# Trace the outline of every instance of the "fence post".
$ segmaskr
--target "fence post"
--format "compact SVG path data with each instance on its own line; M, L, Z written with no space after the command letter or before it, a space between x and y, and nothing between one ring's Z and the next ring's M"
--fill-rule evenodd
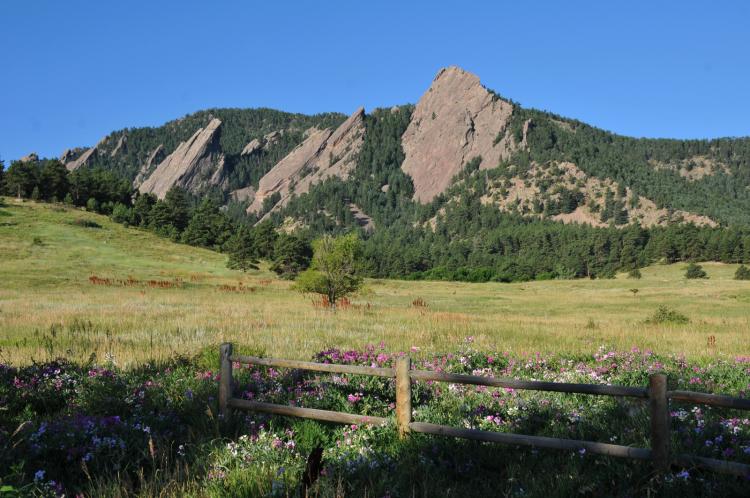
M229 416L229 409L228 402L232 394L232 363L230 359L233 349L232 343L223 343L220 347L220 353L219 357L220 361L219 403L219 413L224 417Z
M649 395L651 426L651 447L653 464L657 472L667 472L670 466L670 444L669 421L669 413L667 393L667 376L663 374L651 374L649 380Z
M410 375L411 361L409 356L405 355L396 359L396 420L399 433L402 438L406 436L410 431L409 425L411 421L411 416L412 412L411 401L412 397L411 392L411 382Z

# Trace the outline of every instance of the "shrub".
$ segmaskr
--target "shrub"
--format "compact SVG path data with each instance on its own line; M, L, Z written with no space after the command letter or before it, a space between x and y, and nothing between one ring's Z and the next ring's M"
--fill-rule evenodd
M704 279L708 278L707 274L702 268L702 266L695 263L690 263L686 270L685 277L688 279Z
M744 265L741 265L737 270L735 273L734 278L736 280L750 280L750 268Z
M100 226L96 221L79 218L71 222L72 225L81 227L86 228L101 228L101 224Z
M640 270L636 268L637 269L630 270L628 273L628 278L635 279L641 279L642 277Z
M686 316L664 305L658 307L652 316L646 320L646 323L653 324L663 324L667 323L676 324L684 324L689 323L689 318Z

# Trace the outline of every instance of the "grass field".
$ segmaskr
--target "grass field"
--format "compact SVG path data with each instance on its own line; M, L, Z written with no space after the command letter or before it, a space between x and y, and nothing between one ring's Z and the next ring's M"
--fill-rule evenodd
M23 364L63 355L82 361L95 352L99 359L109 358L122 367L178 354L191 354L226 340L276 356L303 359L326 347L353 348L384 342L389 350L450 351L471 336L477 349L590 355L602 346L622 350L636 347L662 353L683 353L694 360L750 355L750 283L731 279L737 266L705 262L710 280L684 280L684 264L659 265L644 269L642 279L552 281L511 284L490 283L482 284L370 280L349 308L333 312L313 307L311 296L303 296L265 270L244 274L225 268L225 255L172 243L140 229L123 227L101 216L70 208L5 199L0 215L0 362ZM685 325L644 323L663 304L687 316L691 321ZM94 285L88 280L92 275L111 280L137 279L129 285ZM181 278L180 287L164 288L150 287L144 281L172 282ZM417 297L426 301L426 308L411 305ZM93 221L100 227L88 227L78 220ZM715 345L709 346L710 336L715 337Z

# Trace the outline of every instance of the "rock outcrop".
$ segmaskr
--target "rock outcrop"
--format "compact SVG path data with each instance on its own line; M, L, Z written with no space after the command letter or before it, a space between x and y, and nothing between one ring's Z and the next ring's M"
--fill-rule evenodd
M248 212L259 213L262 207L264 200L277 193L281 196L274 208L285 206L291 196L308 192L311 186L333 176L346 179L356 164L355 158L361 147L364 140L364 109L360 108L334 131L330 129L321 130L313 129L305 140L271 169L260 181L258 190Z
M441 70L433 81L431 86L415 107L410 123L402 137L402 146L406 157L401 168L412 177L415 190L414 198L423 204L430 201L449 186L453 178L473 157L482 156L481 169L495 168L501 159L508 158L516 146L507 130L514 105L499 98L482 86L478 77L457 67L450 67Z
M246 145L241 152L241 156L251 155L262 149L263 143L259 139L255 138Z
M162 144L159 144L149 155L145 163L141 165L133 183L134 188L139 188L142 183L146 180L154 164L161 161L163 159L164 149Z
M125 151L127 147L127 135L123 134L119 138L115 147L110 153L110 157L115 157L118 153L122 152L126 152Z
M37 154L33 152L31 152L31 153L19 159L20 162L36 162L40 159L39 158Z
M200 129L189 139L181 144L168 156L163 160L151 174L139 187L140 193L152 193L162 199L169 189L176 185L194 192L200 191L203 187L212 184L212 178L216 175L217 171L223 169L224 157L219 144L221 121L215 118L205 127Z
M254 199L255 193L255 189L251 186L246 187L234 190L230 194L230 199L231 199L237 202L243 202Z
M264 149L267 149L277 143L283 134L283 130L281 131L274 131L264 135L261 139L257 138L253 139L245 146L241 152L240 156L246 156L254 154Z
M79 153L81 149L67 149L61 157L61 160L69 171L73 171L82 166L91 164L97 157L99 147L106 141L106 137L103 138L93 147L86 149L81 153Z

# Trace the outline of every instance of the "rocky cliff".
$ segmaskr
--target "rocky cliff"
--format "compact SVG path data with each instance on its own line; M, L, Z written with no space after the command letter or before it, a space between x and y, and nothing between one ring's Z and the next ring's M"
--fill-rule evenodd
M186 141L179 144L177 148L159 164L153 172L139 187L140 193L152 193L161 199L165 196L168 190L175 185L189 190L196 191L217 181L217 177L220 179L224 161L224 156L219 145L219 140L222 122L214 117L207 126L196 131L192 137Z
M429 202L451 184L451 180L469 161L478 156L482 157L481 169L496 168L501 158L509 157L515 146L507 128L513 109L513 105L499 98L482 86L478 77L457 67L449 67L440 71L425 94L420 99L413 112L411 121L402 138L402 146L406 157L401 168L412 178L415 191L414 198L420 202Z
M248 208L248 212L259 213L265 201L276 194L280 195L280 199L273 208L284 206L291 195L298 195L308 192L311 186L331 176L347 179L349 174L356 164L355 158L364 140L364 109L360 108L336 129L312 130L306 140L275 165L259 182L259 187L252 203Z

